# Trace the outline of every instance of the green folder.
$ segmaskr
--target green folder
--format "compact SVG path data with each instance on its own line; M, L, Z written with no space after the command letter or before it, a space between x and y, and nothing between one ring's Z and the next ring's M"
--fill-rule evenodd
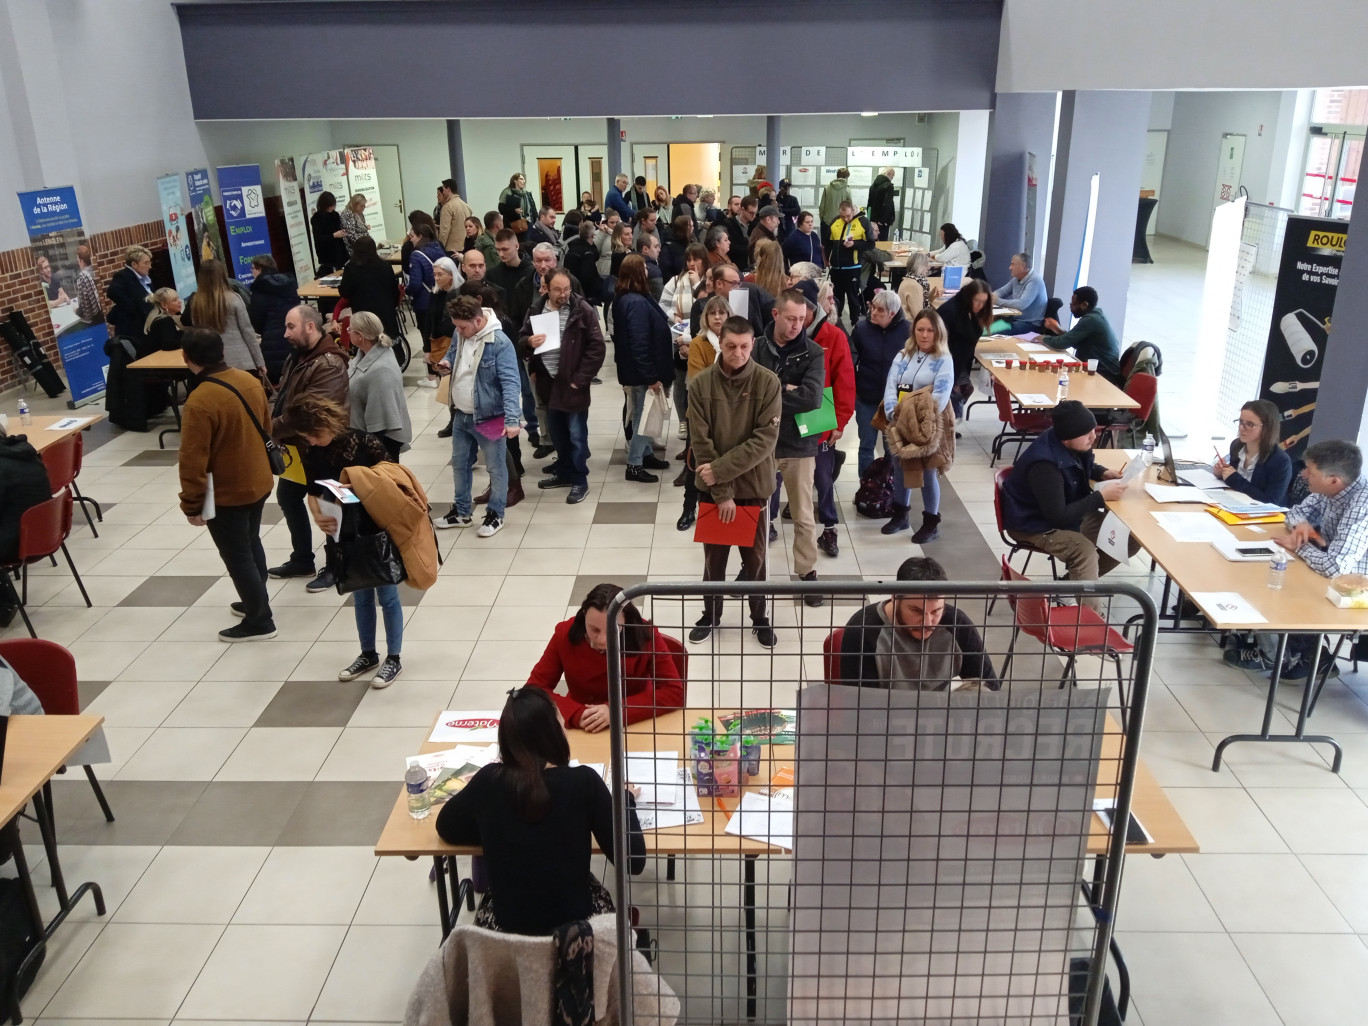
M824 389L821 406L815 410L796 414L795 418L800 436L806 438L837 429L837 422L832 388L828 387Z

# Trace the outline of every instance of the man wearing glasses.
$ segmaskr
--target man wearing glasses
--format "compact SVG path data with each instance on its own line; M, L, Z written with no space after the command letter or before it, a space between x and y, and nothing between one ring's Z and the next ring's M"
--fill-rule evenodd
M743 281L740 270L732 263L724 262L716 265L709 271L699 294L695 299L690 316L690 338L697 337L701 330L701 315L707 299L714 295L729 298L735 313L739 300L730 300L733 290L743 290L747 295L745 312L738 314L749 321L756 337L763 337L772 322L775 298L757 284Z

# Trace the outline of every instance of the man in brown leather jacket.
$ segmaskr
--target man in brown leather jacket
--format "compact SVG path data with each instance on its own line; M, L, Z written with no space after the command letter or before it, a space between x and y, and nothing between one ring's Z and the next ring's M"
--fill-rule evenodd
M308 394L330 399L344 406L348 404L348 380L346 359L334 341L322 331L323 318L315 308L302 304L293 308L286 316L285 337L293 348L283 366L271 413L270 433L275 441L293 446L297 450L307 445L294 428L291 421L291 406L298 397ZM306 506L307 487L282 475L277 486L277 499L289 529L292 551L288 562L267 571L275 578L312 577L306 588L311 592L320 592L334 587L333 575L325 568L316 575L310 516Z

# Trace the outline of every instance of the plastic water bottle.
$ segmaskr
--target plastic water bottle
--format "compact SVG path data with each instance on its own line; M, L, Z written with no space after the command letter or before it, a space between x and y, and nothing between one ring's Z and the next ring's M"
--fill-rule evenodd
M1288 560L1287 554L1280 549L1270 557L1267 583L1267 587L1272 590L1279 590L1283 589Z
M21 397L18 402L18 414L20 422L24 426L30 426L32 422L30 410L26 400Z
M1057 402L1062 402L1068 398L1069 390L1069 376L1066 368L1061 365L1059 372L1057 394Z
M1152 433L1147 433L1144 439L1143 446L1144 462L1145 466L1149 466L1153 464L1156 450L1156 440Z
M416 820L424 819L430 814L431 796L427 786L427 772L420 766L409 767L404 776L407 794L408 809L411 816Z

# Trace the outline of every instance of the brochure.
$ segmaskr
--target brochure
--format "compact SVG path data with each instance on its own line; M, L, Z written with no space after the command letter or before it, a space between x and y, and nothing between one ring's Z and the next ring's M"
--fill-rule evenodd
M763 709L734 711L719 715L718 720L721 731L730 732L739 727L740 733L754 738L761 744L796 744L797 716L796 709Z

